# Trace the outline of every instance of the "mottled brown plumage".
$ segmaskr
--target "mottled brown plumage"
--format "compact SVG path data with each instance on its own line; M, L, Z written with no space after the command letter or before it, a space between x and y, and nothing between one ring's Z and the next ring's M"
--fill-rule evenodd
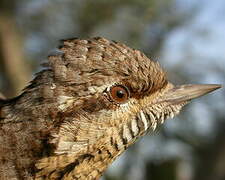
M141 136L147 132L155 129L158 124L162 124L164 120L177 114L188 101L218 88L220 85L195 85L175 86L168 81L164 72L157 63L150 60L141 52L130 48L120 43L109 41L103 38L95 38L86 40L76 39L63 40L59 50L49 56L46 69L37 74L35 78L19 97L9 100L0 100L0 122L1 126L0 133L0 173L1 179L35 179L39 180L48 179L62 179L66 180L79 179L98 179L108 166L112 162Z

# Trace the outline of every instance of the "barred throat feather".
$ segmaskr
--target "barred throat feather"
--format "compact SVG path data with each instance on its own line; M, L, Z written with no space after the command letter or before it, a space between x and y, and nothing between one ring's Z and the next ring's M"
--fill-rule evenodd
M172 118L179 113L180 110L184 104L179 104L175 105L166 107L162 105L161 107L160 105L143 110L140 110L135 117L134 115L129 122L124 124L120 130L120 138L122 139L123 145L129 145L135 142L135 140L139 137L144 135L148 132L150 131L154 131L158 125L162 124L168 118Z

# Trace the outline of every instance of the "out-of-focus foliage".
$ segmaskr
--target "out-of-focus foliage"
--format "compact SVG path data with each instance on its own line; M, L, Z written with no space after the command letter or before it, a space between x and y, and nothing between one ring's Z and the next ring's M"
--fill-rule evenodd
M74 37L79 37L83 38L95 36L101 36L121 42L143 51L151 58L158 60L167 71L169 78L175 83L225 83L225 58L224 54L225 40L225 2L221 0L212 1L208 0L122 0L63 0L0 0L0 90L8 97L18 95L20 91L28 82L31 78L31 72L37 72L40 68L39 64L46 59L48 52L57 46L58 39ZM173 120L169 120L155 132L146 136L133 146L112 165L103 178L107 180L142 180L146 179L161 180L225 180L225 114L224 110L225 104L225 94L222 90L198 100L185 108L181 115Z

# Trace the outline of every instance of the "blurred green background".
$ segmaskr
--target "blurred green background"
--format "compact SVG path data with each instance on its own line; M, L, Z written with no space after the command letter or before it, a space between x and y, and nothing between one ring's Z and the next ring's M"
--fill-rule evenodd
M111 0L4 0L0 0L0 90L5 96L10 97L18 95L26 84L33 78L33 74L42 68L38 65L45 60L49 52L57 46L58 40L73 37L88 38L86 37L100 36L122 42L131 47L139 49L151 58L158 61L166 70L171 81L176 84L187 83L217 83L224 84L225 80L225 0L219 0ZM168 121L154 132L149 134L142 138L117 160L106 172L102 179L107 180L225 180L225 93L223 89L199 99L186 106L181 114L172 120Z

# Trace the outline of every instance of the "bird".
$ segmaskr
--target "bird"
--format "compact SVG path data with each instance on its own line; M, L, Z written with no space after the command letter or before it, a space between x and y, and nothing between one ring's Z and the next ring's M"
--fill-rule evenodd
M182 107L194 99L222 87L218 84L197 84L175 85L168 80L166 73L156 61L151 60L143 53L124 44L100 37L85 39L74 38L62 40L60 46L48 56L48 60L43 66L43 70L36 74L35 78L27 85L19 96L11 99L0 99L0 179L27 180L33 179L38 180L96 180L100 178L109 165L129 147L148 132L153 131L167 119L173 117L179 113Z

